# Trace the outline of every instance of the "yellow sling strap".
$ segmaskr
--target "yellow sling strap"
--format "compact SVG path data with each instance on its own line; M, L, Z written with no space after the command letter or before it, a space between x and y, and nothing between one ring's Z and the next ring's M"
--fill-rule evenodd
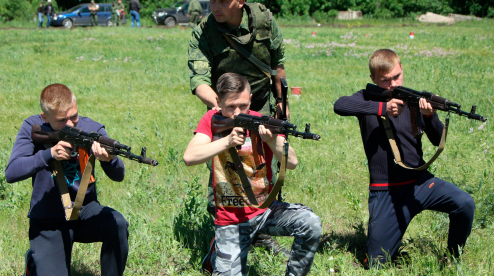
M54 181L60 193L63 206L65 213L66 219L70 218L73 210L73 206L70 197L64 174L62 165L60 161L56 160L52 161L53 167L53 174L55 177L55 181ZM51 148L53 144L44 144L45 148Z
M88 186L88 185L90 181L95 162L95 157L92 153L88 160L82 176L82 178L80 182L78 192L76 196L72 213L69 219L67 220L77 220L82 207Z
M397 146L391 125L387 116L381 116L381 120L382 120L389 143L393 153L395 163L402 167L406 169L415 170L423 170L428 168L437 158L442 152L445 146L447 134L449 123L449 117L446 118L446 122L444 126L440 143L436 152L432 158L425 164L421 166L416 168L412 168L405 165L402 161L398 146Z

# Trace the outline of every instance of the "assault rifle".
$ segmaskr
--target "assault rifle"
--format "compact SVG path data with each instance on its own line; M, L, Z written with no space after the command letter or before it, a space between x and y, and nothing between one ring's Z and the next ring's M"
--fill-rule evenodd
M296 130L297 126L286 121L273 118L269 116L256 116L245 114L240 114L234 119L225 117L218 115L213 115L212 122L212 130L213 134L229 132L235 127L239 127L251 131L257 131L259 126L262 125L274 134L279 134L290 135L296 137L300 137L304 139L320 140L320 135L310 133L310 124L306 124L305 132L300 132Z
M425 98L431 105L433 109L455 113L461 116L464 116L470 119L478 120L483 122L487 121L487 118L478 114L475 114L476 110L476 105L473 105L469 113L462 110L460 104L452 102L447 99L438 96L424 90L421 92L401 86L396 87L392 90L387 90L373 84L368 83L364 92L364 98L367 100L383 102L389 101L393 98L402 100L408 104L408 106L413 106L418 107L420 98Z
M54 131L47 127L35 124L32 128L32 132L31 137L34 144L39 144L54 143L60 141L65 141L71 143L74 147L85 149L87 152L91 147L94 141L99 142L104 149L111 155L118 155L140 163L156 166L158 165L158 161L146 157L146 147L142 147L140 157L131 153L131 147L95 132L88 133L74 127L66 126L59 131Z
M412 89L401 86L396 87L392 90L387 90L370 83L368 83L363 94L365 100L377 101L382 102L387 102L393 98L402 100L409 106L413 137L417 137L422 134L422 128L416 124L421 123L420 116L420 112L417 112L419 107L419 100L424 97L431 105L433 109L448 112L445 123L440 143L436 152L432 158L425 164L416 168L412 168L405 165L402 161L399 149L395 139L391 125L387 116L382 116L381 118L394 158L396 164L406 169L415 170L424 170L428 168L440 154L443 150L445 146L449 121L449 114L452 112L470 119L478 120L484 122L488 119L476 113L476 107L474 104L469 113L462 110L460 104L452 102L447 99L437 96L429 92L425 91L420 92Z

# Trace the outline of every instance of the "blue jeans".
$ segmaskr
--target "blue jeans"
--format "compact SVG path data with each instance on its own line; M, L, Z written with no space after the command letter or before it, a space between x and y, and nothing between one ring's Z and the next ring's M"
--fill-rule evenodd
M47 28L50 27L51 19L51 15L47 15L47 22L46 26Z
M134 27L134 21L136 21L137 22L137 26L139 29L140 25L140 16L138 12L134 10L131 10L130 12L132 21L131 23L131 27Z
M39 22L38 26L41 27L42 27L43 22L44 20L43 13L38 13L38 22Z

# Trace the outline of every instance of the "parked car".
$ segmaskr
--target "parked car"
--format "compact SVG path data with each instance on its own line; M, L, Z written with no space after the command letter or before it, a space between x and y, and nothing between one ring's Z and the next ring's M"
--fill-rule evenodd
M167 8L158 9L153 12L152 16L156 24L164 25L172 27L177 24L184 25L188 25L189 19L187 16L187 13L189 5L189 1L180 1ZM210 13L211 13L210 5L208 0L199 0L200 4L202 5L203 11L202 15L203 17Z
M63 26L67 28L74 26L91 26L90 17L89 4L80 4L66 11L57 13L55 17L54 15L51 20L51 26ZM110 26L114 23L111 20L111 4L96 4L99 5L99 11L97 12L98 18L98 26ZM126 23L126 17L125 12L121 21L122 25Z

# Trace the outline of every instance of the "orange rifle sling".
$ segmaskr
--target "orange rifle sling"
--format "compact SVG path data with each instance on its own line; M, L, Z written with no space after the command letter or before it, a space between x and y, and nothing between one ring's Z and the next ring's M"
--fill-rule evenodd
M90 156L89 153L89 149L81 147L79 147L78 150L79 156L79 160L81 171L82 174L84 172L88 161ZM91 172L89 183L94 183L95 181L94 175Z

